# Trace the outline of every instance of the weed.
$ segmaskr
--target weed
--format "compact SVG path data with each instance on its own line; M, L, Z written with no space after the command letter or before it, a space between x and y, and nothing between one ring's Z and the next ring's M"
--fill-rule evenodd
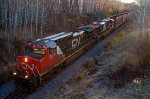
M84 78L84 75L80 74L79 74L75 77L75 81L79 82L80 81Z
M70 97L70 99L83 99L84 94L83 93L79 93L77 94L76 94Z
M85 69L89 70L95 65L93 60L88 60L90 61L86 61L84 64Z
M148 96L144 96L140 99L149 99Z
M125 87L125 83L121 81L117 81L113 84L114 88L119 89Z

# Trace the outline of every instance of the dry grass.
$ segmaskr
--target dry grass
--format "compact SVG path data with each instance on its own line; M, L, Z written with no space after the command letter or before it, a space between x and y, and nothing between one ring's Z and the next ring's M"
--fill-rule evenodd
M82 65L84 66L83 70L82 70L74 76L75 77L71 80L71 84L77 84L78 82L78 86L79 86L84 89L91 87L93 82L94 82L95 77L93 76L94 77L90 77L93 75L87 75L88 72L93 68L94 68L95 64L93 60L90 60L86 62Z
M85 78L85 75L81 74L77 74L74 79L76 82L79 82Z
M89 70L95 66L95 64L94 59L93 61L92 59L87 61L82 65L86 68L85 69Z
M110 45L109 48L111 48L111 50L116 50L111 52L115 53L116 60L120 60L115 62L119 63L118 64L120 68L113 73L111 73L110 78L109 78L112 85L116 88L121 88L125 87L128 82L130 82L134 81L138 82L138 81L134 79L140 78L144 78L146 75L150 75L149 73L150 67L150 46L147 45L150 45L150 40L148 30L137 31L133 31L131 28L130 31L131 29L130 33L126 36L124 36L128 39L125 39L125 41L121 43L122 42L118 42L122 39L121 33L117 38L116 37ZM114 46L113 42L114 43L116 43L118 47ZM112 62L114 66L114 64L117 64ZM123 44L122 47L120 44ZM118 56L122 55L121 56L121 57ZM135 24L134 22L133 24ZM119 47L121 46L121 48ZM122 54L123 53L125 54Z
M149 39L146 39L145 37L143 38L139 38L134 41L132 39L132 46L129 50L129 52L132 56L133 55L134 58L130 59L134 62L135 66L146 66L150 65L150 45L149 47L150 43L150 39L149 41L150 37Z

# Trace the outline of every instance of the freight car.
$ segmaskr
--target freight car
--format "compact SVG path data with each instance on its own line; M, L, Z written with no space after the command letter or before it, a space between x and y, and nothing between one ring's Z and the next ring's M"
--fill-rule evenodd
M34 41L27 44L25 48L25 52L22 54L18 56L18 65L15 72L13 73L16 85L28 87L32 86L36 87L41 85L42 77L45 73L46 74L54 68L60 66L60 64L64 64L70 58L78 53L82 50L86 49L91 45L95 44L95 42L99 41L100 38L106 35L107 35L124 23L129 19L130 13L128 12L129 13L125 13L118 15L112 16L109 18L104 19L98 22L94 22L91 24L84 26L82 26L69 33L65 32L60 33L53 35L40 39L38 39Z

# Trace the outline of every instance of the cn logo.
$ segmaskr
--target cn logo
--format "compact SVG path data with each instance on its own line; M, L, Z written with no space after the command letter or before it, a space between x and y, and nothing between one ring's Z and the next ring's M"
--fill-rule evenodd
M72 40L72 47L75 47L80 44L80 37L78 38L76 38Z
M34 70L34 66L35 67L33 63L32 66L30 66L27 64L23 62L21 62L22 68L26 70L29 68L30 70Z

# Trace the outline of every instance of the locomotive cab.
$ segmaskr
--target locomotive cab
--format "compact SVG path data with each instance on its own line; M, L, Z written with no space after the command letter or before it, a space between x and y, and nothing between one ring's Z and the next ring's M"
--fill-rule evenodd
M31 83L35 82L33 78L35 78L35 77L40 75L41 71L39 67L41 66L41 61L44 57L45 59L46 53L46 48L45 46L41 46L33 43L30 43L26 45L25 50L22 54L18 56L18 65L16 71L12 74L14 74L15 82L18 87L19 84L19 87L27 87L31 85Z
M42 40L42 44L38 42L30 43L25 47L25 52L19 56L18 57L18 64L16 72L14 72L14 76L16 84L24 87L33 86L39 86L41 83L41 79L42 75L47 73L48 71L49 70L55 66L58 62L63 60L64 58L63 52L61 50L54 41L44 42Z

